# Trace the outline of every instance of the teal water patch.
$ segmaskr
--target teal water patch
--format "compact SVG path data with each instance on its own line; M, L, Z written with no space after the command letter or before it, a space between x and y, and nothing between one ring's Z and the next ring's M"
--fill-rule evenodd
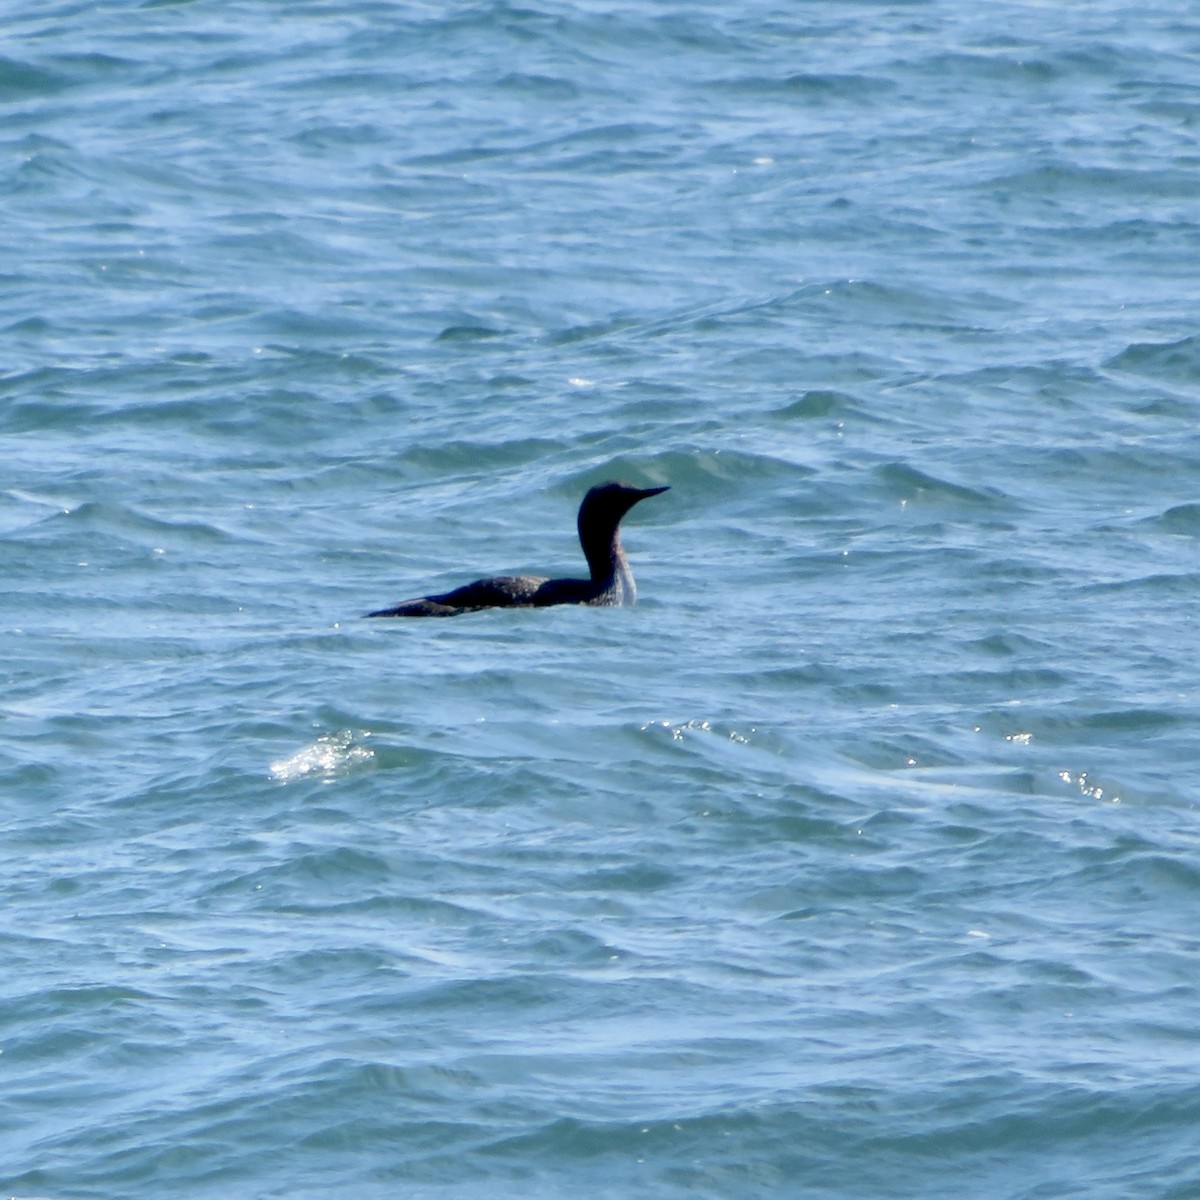
M1194 31L1181 4L1069 8L751 4L736 11L483 5L420 12L336 1L315 13L151 2L134 24L73 2L14 16L0 83L4 119L0 399L3 687L0 697L0 887L8 968L0 993L0 1183L11 1195L602 1197L1183 1197L1195 1194L1196 720L1193 563L1200 475L1195 413ZM581 570L575 515L586 488L611 478L672 489L624 525L638 607L485 612L443 621L362 621L378 605L490 574Z

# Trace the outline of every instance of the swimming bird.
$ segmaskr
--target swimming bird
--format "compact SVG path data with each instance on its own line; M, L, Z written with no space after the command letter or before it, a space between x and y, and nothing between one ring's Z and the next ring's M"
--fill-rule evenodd
M637 589L619 538L619 522L638 501L669 490L665 487L641 489L625 483L608 482L589 489L581 504L577 521L579 538L591 575L586 579L561 578L555 579L533 576L500 576L481 579L442 594L407 600L389 608L367 613L367 617L402 617L451 616L493 607L539 607L563 604L602 606L634 605Z

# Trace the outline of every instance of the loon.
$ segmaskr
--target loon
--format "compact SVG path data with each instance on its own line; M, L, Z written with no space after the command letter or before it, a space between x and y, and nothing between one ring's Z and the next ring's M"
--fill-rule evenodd
M498 576L478 580L445 593L407 600L389 608L367 613L366 617L403 617L452 616L494 607L540 607L562 604L602 606L632 606L636 599L636 586L619 538L619 522L638 501L669 490L665 487L640 489L624 483L610 482L591 488L583 499L578 516L578 534L591 574L589 579L551 579L534 576Z

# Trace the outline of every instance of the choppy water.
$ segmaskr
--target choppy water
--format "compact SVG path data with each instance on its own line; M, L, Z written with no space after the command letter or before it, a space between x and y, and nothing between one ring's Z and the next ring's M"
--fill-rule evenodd
M1200 30L1192 5L907 3L276 5L245 3L4 4L0 55L0 539L0 797L0 1190L15 1197L636 1197L1190 1198L1200 1194L1198 555L1200 532ZM625 532L643 600L636 609L493 613L435 622L360 622L367 609L497 570L574 571L574 510L587 485L615 476L673 489L634 511Z

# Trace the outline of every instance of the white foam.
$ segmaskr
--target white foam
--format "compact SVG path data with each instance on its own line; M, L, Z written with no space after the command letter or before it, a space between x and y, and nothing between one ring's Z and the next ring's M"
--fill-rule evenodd
M316 774L333 775L374 758L374 751L358 741L370 737L369 731L363 731L357 734L348 730L319 736L315 742L287 758L278 760L270 764L270 771L275 778L285 782Z

